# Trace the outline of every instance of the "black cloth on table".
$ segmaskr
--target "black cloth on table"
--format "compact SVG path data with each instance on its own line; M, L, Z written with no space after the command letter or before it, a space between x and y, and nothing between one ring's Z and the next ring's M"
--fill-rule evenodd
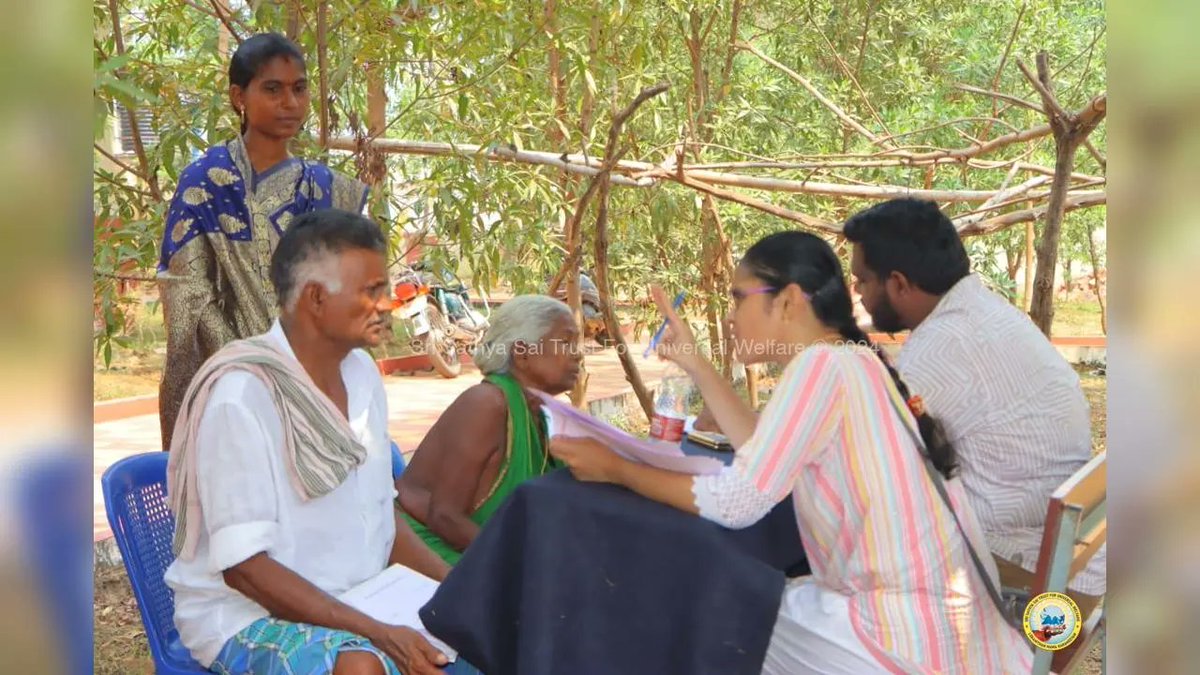
M759 673L778 611L785 577L808 573L789 498L754 526L736 532L639 496L621 487L577 482L563 469L521 485L493 516L420 614L425 626L487 675L716 674Z

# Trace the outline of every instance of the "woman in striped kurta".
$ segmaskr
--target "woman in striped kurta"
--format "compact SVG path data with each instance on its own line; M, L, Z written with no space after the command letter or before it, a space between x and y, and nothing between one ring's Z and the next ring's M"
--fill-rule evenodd
M749 250L735 273L732 314L736 353L743 362L776 362L786 367L760 419L697 350L691 330L671 309L660 289L654 293L671 326L659 354L680 364L695 380L719 425L738 450L732 465L717 475L692 477L629 462L590 440L556 438L550 449L579 479L619 483L645 496L736 529L754 524L783 499L791 499L813 574L788 583L763 667L765 673L990 673L1029 672L1032 656L1026 641L1001 617L969 555L967 542L935 488L908 428L918 428L937 471L952 477L956 458L933 419L906 406L907 388L857 326L838 258L824 241L806 233L786 232L767 237ZM975 550L987 551L958 479L948 481L946 489ZM997 577L989 556L983 556L994 583Z

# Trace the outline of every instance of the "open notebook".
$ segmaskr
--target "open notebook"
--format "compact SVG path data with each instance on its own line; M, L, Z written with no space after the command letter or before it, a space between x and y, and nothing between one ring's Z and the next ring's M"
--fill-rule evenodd
M341 601L371 617L386 624L409 627L421 633L452 662L456 660L457 653L426 630L421 621L418 612L432 597L438 588L439 583L403 565L395 564L339 596Z

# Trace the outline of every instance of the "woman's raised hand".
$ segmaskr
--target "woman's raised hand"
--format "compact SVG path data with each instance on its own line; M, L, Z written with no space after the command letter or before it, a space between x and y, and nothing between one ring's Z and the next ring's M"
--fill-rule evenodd
M680 317L673 307L665 291L657 284L651 287L652 296L660 312L667 319L667 327L656 348L656 352L660 358L674 362L686 371L691 372L698 365L703 364L705 360L699 349L693 332L688 324Z

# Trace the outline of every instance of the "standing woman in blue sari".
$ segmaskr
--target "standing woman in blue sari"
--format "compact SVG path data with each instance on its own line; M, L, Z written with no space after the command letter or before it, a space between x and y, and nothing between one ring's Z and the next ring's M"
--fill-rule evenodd
M200 365L227 342L267 332L274 317L277 297L268 276L270 258L281 236L295 217L309 211L332 207L361 213L367 194L366 186L319 163L291 156L287 145L300 131L309 111L310 98L304 56L297 45L278 33L252 35L240 45L232 57L229 69L231 103L240 120L240 136L214 147L183 170L167 214L158 271L167 337L167 350L159 398L163 448L168 447L183 394Z

